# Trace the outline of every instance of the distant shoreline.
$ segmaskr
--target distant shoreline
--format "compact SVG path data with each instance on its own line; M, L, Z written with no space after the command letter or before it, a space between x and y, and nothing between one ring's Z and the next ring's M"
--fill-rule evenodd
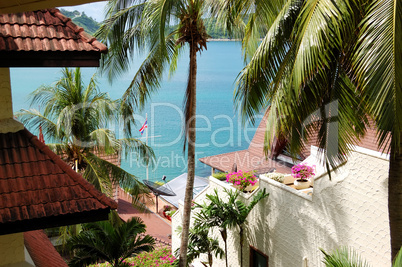
M241 41L241 39L231 39L227 38L217 39L210 38L212 39L208 39L208 41Z

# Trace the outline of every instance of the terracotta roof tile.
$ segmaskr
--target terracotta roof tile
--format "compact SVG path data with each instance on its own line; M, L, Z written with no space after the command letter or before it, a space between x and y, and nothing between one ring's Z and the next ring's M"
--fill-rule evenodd
M88 34L80 27L74 24L71 19L66 17L57 9L38 10L38 11L13 14L0 14L0 67L98 67L101 53L107 53L107 47Z
M12 133L0 134L0 224L26 220L39 219L56 216L78 214L82 212L91 211L117 209L117 204L98 191L81 176L74 171L45 145L25 129L16 133Z
M27 250L34 263L36 267L67 267L67 264L56 250L49 239L46 235L42 230L38 230L34 231L24 232L24 243Z
M11 50L18 51L96 51L104 53L107 51L107 47L96 40L96 39L84 32L83 28L76 25L70 19L66 17L57 9L49 9L30 12L11 14L0 14L0 21L0 50L11 51Z

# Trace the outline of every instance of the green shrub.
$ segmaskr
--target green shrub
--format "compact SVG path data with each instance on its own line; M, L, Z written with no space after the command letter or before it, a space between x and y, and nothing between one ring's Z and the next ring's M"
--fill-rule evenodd
M221 172L217 172L218 173L214 173L212 176L217 179L222 181L226 181L226 175L229 173Z

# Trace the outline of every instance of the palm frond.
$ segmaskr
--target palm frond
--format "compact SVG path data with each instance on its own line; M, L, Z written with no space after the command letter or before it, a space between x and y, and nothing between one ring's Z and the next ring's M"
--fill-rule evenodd
M274 88L271 84L275 80L283 62L286 58L291 45L291 35L293 31L293 27L302 4L300 1L288 1L283 7L269 29L267 33L249 63L241 72L237 78L235 92L235 98L236 108L242 112L244 122L247 118L254 122L254 116L259 113L261 109L265 109L269 106L269 101L275 93Z
M131 61L131 57L135 52L136 48L142 48L146 45L141 30L141 22L145 4L146 1L132 0L114 0L108 2L106 14L107 18L103 23L95 35L98 39L104 42L108 47L108 54L102 56L100 69L101 73L107 73L109 80L111 81L113 77L120 76L129 68Z
M31 129L39 129L39 126L42 126L44 137L48 140L52 142L57 140L58 141L64 139L64 133L60 127L50 119L43 115L38 110L34 109L27 110L23 109L20 111L15 113L15 116L24 124L26 128Z
M400 26L401 16L401 4L393 1L371 1L365 18L360 25L361 29L354 56L354 69L357 76L357 82L360 88L366 96L371 108L370 111L375 121L378 131L379 146L383 146L389 142L389 131L393 137L391 147L400 148L400 134L402 130L402 117L398 115L401 114L402 110L401 94L402 90L402 78L399 74L402 70L402 66L400 60L402 53L397 47L400 47L401 38L402 30Z
M369 267L368 263L363 260L353 249L348 249L347 247L343 247L334 251L330 254L326 253L322 248L321 250L324 255L324 258L323 263L324 263L326 267Z
M111 266L118 266L122 263L124 259L134 254L137 254L144 251L152 251L155 243L154 239L149 234L142 237L139 235L145 232L145 226L140 218L134 217L125 222L118 225L114 225L107 221L105 222L90 223L85 225L85 230L78 235L73 237L69 240L68 245L74 252L74 257L69 261L69 266L83 266L101 261L107 261L113 265Z

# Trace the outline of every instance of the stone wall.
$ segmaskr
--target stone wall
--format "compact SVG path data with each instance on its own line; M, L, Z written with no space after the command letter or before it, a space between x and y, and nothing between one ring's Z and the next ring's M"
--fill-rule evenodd
M323 167L318 167L315 181L313 194L307 194L284 185L270 179L260 181L260 187L266 188L270 196L257 205L249 215L243 257L243 266L249 266L249 245L253 246L269 257L269 267L298 266L323 266L322 262L323 256L319 248L330 251L341 246L353 247L371 266L390 266L390 243L387 200L388 182L388 169L389 161L375 152L361 149L352 153L347 162L340 165L333 173L330 181ZM236 229L228 235L228 250L229 266L240 266L239 257L238 233ZM223 188L231 188L226 184L211 177L210 185L204 194L197 197L195 201L203 203L206 194L211 194L215 188L224 196ZM174 230L181 222L182 206L172 219L173 239L173 250L179 247L180 241ZM313 153L306 161L310 164L319 165L317 154ZM242 194L244 201L248 201L253 197ZM224 261L215 260L217 266L224 266ZM217 230L215 235L221 240Z

